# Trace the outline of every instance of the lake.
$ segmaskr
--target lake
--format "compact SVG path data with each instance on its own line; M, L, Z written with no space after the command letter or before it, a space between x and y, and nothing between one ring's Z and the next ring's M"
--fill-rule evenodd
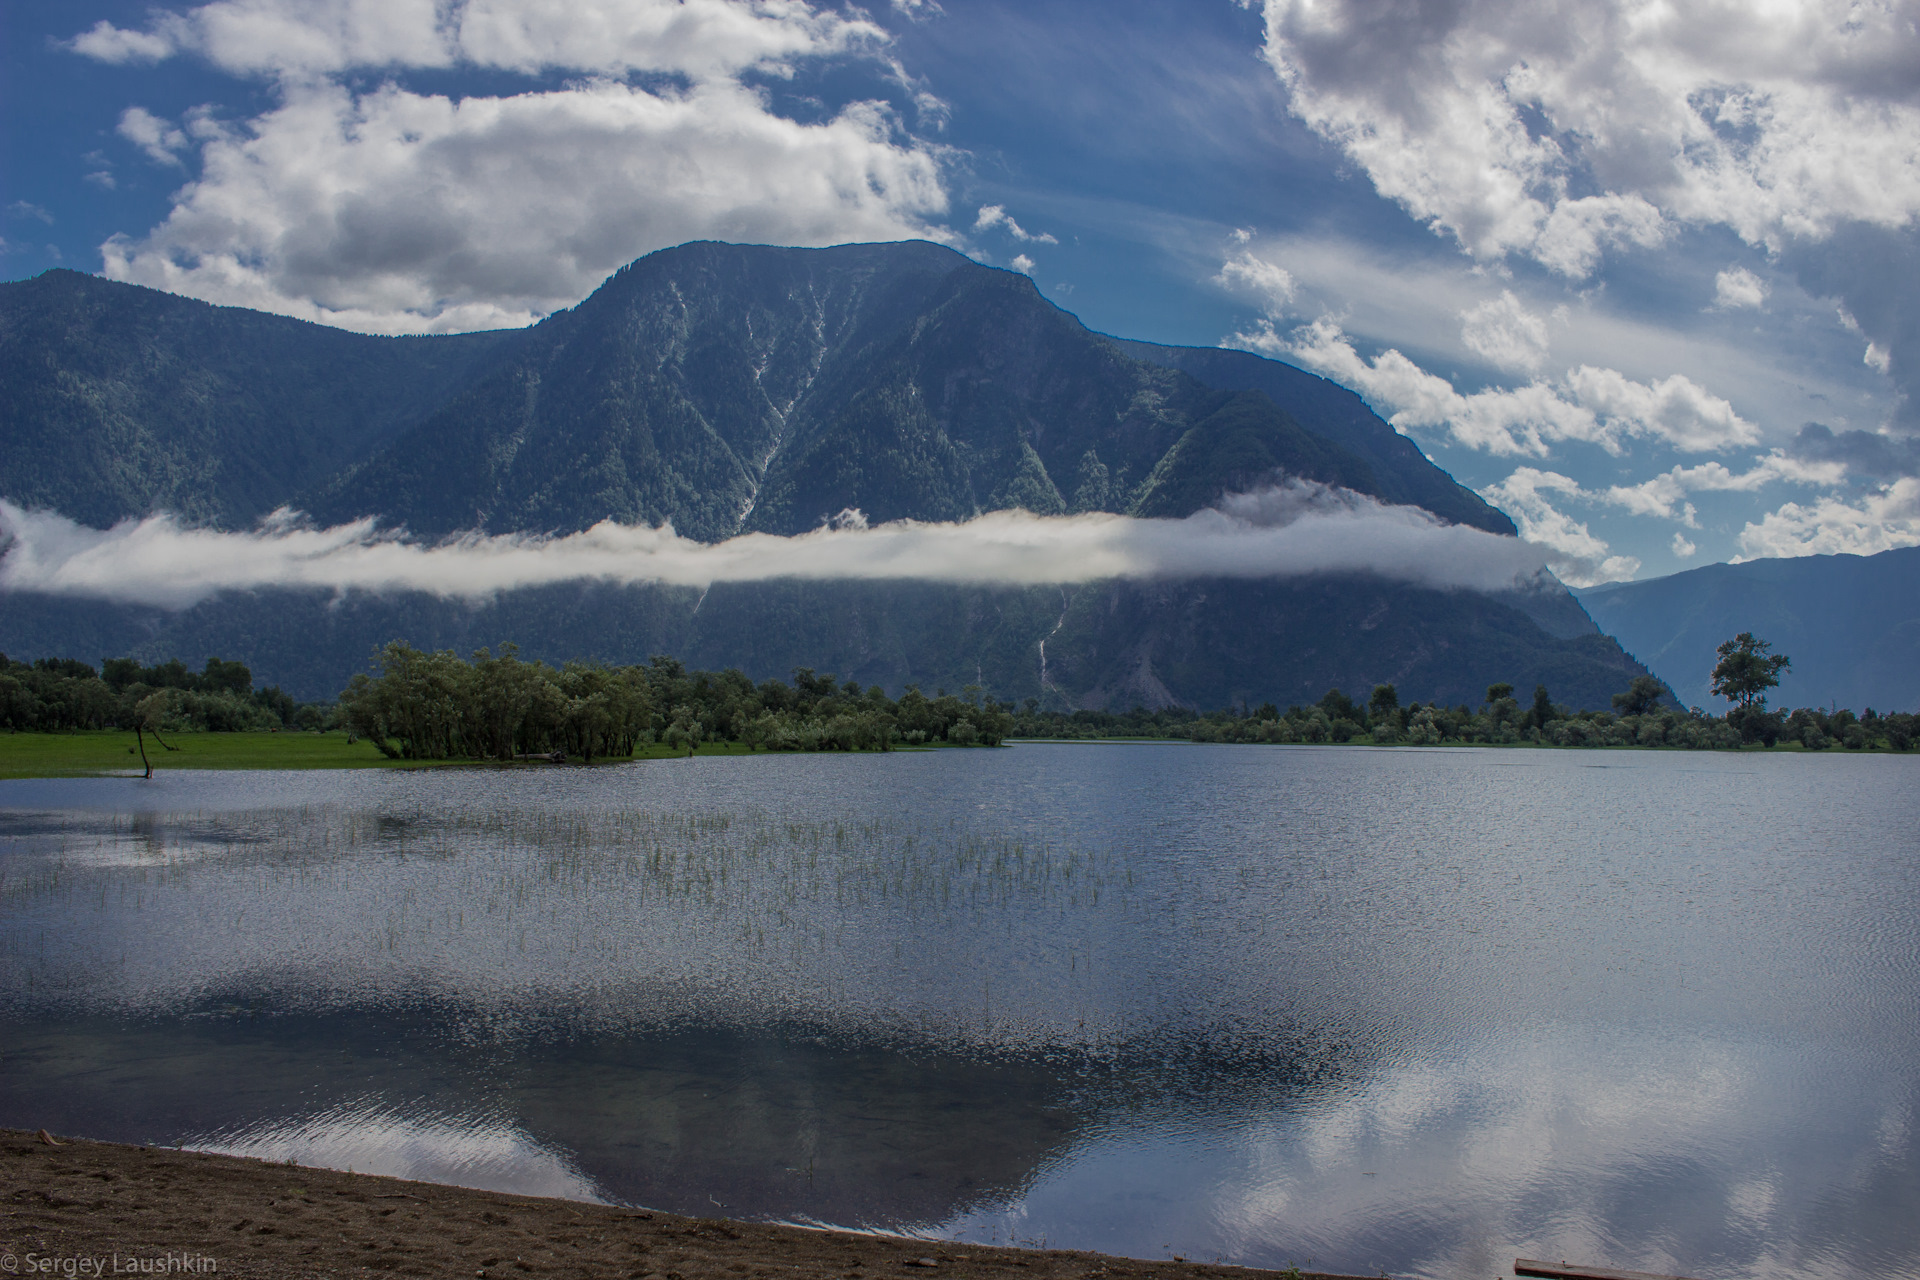
M0 781L0 1124L674 1210L1164 1257L1485 1280L1522 1255L1706 1277L1920 1275L1920 757L1066 744L920 753L712 758L583 769L160 774L156 779Z

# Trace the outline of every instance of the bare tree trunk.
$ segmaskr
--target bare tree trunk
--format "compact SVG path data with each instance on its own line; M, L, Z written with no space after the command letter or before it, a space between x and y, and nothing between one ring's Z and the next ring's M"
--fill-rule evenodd
M136 723L136 737L139 745L140 753L145 770L144 778L152 779L152 767L147 757L144 746L144 737L141 724Z

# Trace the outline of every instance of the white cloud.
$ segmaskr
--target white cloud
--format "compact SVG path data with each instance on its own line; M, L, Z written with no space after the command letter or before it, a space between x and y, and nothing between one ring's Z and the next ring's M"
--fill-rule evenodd
M191 117L181 129L136 107L122 117L120 133L169 164L195 137L202 147L199 179L180 189L168 218L139 238L116 237L102 246L105 275L231 305L249 306L371 332L445 331L519 325L580 299L614 269L652 250L698 238L808 245L951 235L934 222L947 211L942 152L907 135L884 104L862 101L805 124L776 114L741 73L783 74L804 58L871 56L879 62L886 34L858 11L823 12L800 0L465 0L218 0L178 15L158 14L144 33L94 27L71 47L97 59L190 51L233 73L276 78L280 105L239 125ZM562 69L582 74L557 90L458 100L416 92L391 80L363 92L336 79L355 72L460 65L527 73ZM668 80L627 81L635 72L667 73Z
M1584 365L1569 370L1557 384L1538 379L1517 388L1496 388L1465 394L1392 348L1371 359L1362 356L1336 322L1325 317L1282 335L1269 321L1227 338L1225 344L1292 361L1356 390L1399 430L1443 432L1457 444L1498 454L1546 456L1551 442L1584 441L1619 454L1627 437L1652 438L1692 453L1716 451L1757 442L1759 429L1736 413L1728 402L1710 394L1681 374L1643 384L1613 370Z
M1059 241L1049 233L1035 234L1027 232L1001 205L987 205L979 209L973 229L976 234L996 228L1002 228L1018 242L1054 245Z
M1562 474L1521 466L1503 481L1479 490L1482 496L1512 517L1524 539L1546 549L1548 564L1562 581L1577 587L1632 578L1642 563L1635 557L1610 554L1610 545L1548 501L1546 494L1556 492L1579 496L1584 492L1578 482Z
M1550 343L1546 320L1527 311L1510 290L1503 290L1498 298L1488 300L1461 312L1461 340L1469 349L1503 369L1527 372L1537 371L1546 361Z
M1244 251L1237 257L1224 262L1220 271L1215 277L1215 283L1236 291L1252 294L1267 317L1277 320L1285 315L1297 291L1295 279L1286 269L1250 251Z
M793 537L752 534L709 545L681 538L671 529L603 523L564 538L471 535L428 547L380 532L370 518L322 531L282 511L249 534L190 528L163 514L94 531L50 512L26 512L0 499L0 587L183 609L224 590L288 587L428 592L445 597L481 599L502 591L560 581L655 582L689 585L791 578L1030 584L1087 582L1115 578L1280 578L1320 573L1367 574L1446 588L1508 590L1538 581L1542 553L1517 539L1440 521L1420 508L1388 506L1348 492L1296 483L1233 498L1183 520L1139 519L1102 513L1056 518L1002 510L962 524L893 523L870 527L855 511L816 531Z
M1715 282L1716 293L1714 307L1725 310L1740 308L1760 308L1765 304L1769 291L1768 284L1758 276L1742 267L1734 266L1718 272Z
M1741 553L1733 563L1759 558L1836 554L1868 555L1895 548L1920 545L1920 478L1906 477L1883 489L1850 502L1836 497L1824 497L1811 504L1787 503L1757 523L1747 523L1739 538Z
M1892 364L1890 351L1874 342L1870 341L1867 346L1863 358L1863 363L1884 375L1890 373Z
M1731 389L1742 414L1768 428L1836 417L1838 405L1859 406L1851 412L1877 418L1889 389L1864 370L1856 374L1831 357L1853 358L1857 349L1819 323L1812 311L1833 312L1790 285L1775 284L1773 300L1780 303L1782 287L1791 295L1757 331L1754 324L1723 312L1664 306L1651 310L1618 291L1598 287L1574 294L1523 271L1495 286L1511 289L1523 310L1546 319L1553 354L1542 369L1581 363L1616 369L1639 381L1657 381L1680 368L1700 386ZM1462 342L1462 314L1486 303L1491 272L1436 245L1394 249L1331 234L1267 237L1250 246L1260 259L1286 269L1297 290L1285 314L1301 318L1331 313L1357 342L1374 341L1418 354L1425 367L1484 358ZM1690 276L1692 269L1676 262L1676 270ZM1194 235L1218 235L1209 226Z
M1682 532L1676 530L1673 535L1671 545L1672 552L1677 558L1686 559L1696 554L1697 550L1696 544L1686 538Z
M196 53L232 74L308 78L362 68L444 68L463 65L531 73L553 69L612 75L637 71L678 73L698 78L728 77L753 66L778 70L793 61L885 42L884 31L863 17L819 11L801 0L473 0L452 6L429 0L220 0L178 14L157 13L148 32L120 30L103 21L69 43L73 51L104 61L154 60L182 52Z
M1678 519L1689 527L1697 527L1692 506L1683 502L1687 494L1699 491L1752 492L1777 481L1829 487L1843 482L1846 467L1839 462L1810 462L1796 459L1776 450L1756 459L1753 468L1737 474L1719 462L1711 462L1692 467L1678 467L1633 486L1616 486L1585 496L1623 508L1638 515Z
M116 65L138 62L155 62L171 56L177 49L171 36L162 32L139 32L120 29L103 19L97 22L94 27L72 39L67 47L89 58Z
M89 172L83 175L83 180L106 190L117 190L117 181L111 171L103 169Z
M1030 276L1034 271L1036 264L1032 258L1023 253L1014 257L1009 265L1013 270Z
M677 94L601 80L549 92L456 101L388 86L358 97L330 83L291 90L280 108L205 142L200 180L183 188L168 219L139 240L116 238L103 246L105 275L221 303L248 306L375 333L517 326L580 299L618 266L649 251L697 238L807 245L942 235L926 221L946 208L938 161L927 148L893 138L891 119L881 107L858 103L830 120L805 125L769 113L758 95L732 81L705 82Z
M1839 0L1783 0L1746 4L1715 0L1508 0L1407 9L1355 0L1264 0L1267 57L1289 90L1293 112L1360 164L1380 192L1484 260L1523 253L1571 277L1585 276L1610 244L1658 244L1672 222L1727 225L1750 243L1778 247L1787 237L1822 237L1844 220L1904 227L1920 209L1920 113L1905 69L1920 55L1920 37L1907 6Z
M138 146L157 164L176 166L180 164L178 153L188 148L189 140L184 130L136 105L123 112L117 128L119 135Z

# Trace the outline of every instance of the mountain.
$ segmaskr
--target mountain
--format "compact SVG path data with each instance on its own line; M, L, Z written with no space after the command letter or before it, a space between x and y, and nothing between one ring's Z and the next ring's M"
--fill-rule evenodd
M1320 480L1396 502L1430 497L1449 519L1510 533L1513 525L1436 468L1408 441L1368 414L1371 431L1296 389L1210 384L1161 361L1142 360L1043 299L1027 276L981 266L940 245L908 243L807 250L698 243L639 259L576 308L539 323L458 396L316 497L309 507L325 519L405 510L411 528L432 535L467 529L573 531L610 517L627 523L671 520L683 535L713 541L743 532L798 533L849 507L876 519L962 519L1016 505L1042 514L1102 510L1142 515L1184 515L1275 473ZM1295 406L1312 406L1316 427L1295 418Z
M1183 517L1233 492L1292 477L1321 481L1508 536L1513 524L1455 482L1347 391L1259 356L1125 342L1091 332L1017 274L981 266L941 246L911 242L814 250L694 243L638 259L583 302L523 331L455 336L372 338L62 272L0 287L1 496L98 525L164 508L199 523L238 528L285 504L329 523L369 515L429 538L465 531L567 533L603 520L661 523L708 542L745 532L798 534L851 507L874 519L956 520L997 508ZM458 648L514 640L531 656L631 661L659 651L765 678L804 664L896 689L912 680L1081 706L1315 699L1331 683L1358 689L1392 680L1407 698L1473 701L1490 681L1546 682L1560 701L1600 706L1639 671L1560 588L1499 598L1358 578L983 589L908 583L760 583L687 590L585 587L514 593L479 608L422 597L229 594L179 613L12 594L0 614L0 647L16 658L61 653L239 657L306 697L330 694L376 644L395 636Z
M1903 548L1868 556L1842 555L1760 560L1737 565L1718 564L1646 581L1601 585L1574 593L1599 625L1671 685L1683 702L1709 708L1725 705L1709 693L1717 645L1749 630L1793 660L1772 701L1776 706L1838 705L1855 709L1914 710L1920 707L1920 548Z
M0 496L101 527L123 518L167 509L195 522L242 527L370 454L395 433L442 403L492 349L518 334L484 334L432 337L371 337L239 308L223 307L57 268L31 280L0 286Z

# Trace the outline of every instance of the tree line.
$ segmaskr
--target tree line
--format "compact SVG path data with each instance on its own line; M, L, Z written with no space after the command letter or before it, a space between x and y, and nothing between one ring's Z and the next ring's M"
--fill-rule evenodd
M56 732L140 727L160 731L250 731L327 728L333 713L329 704L302 704L276 686L254 690L251 671L244 664L211 657L198 673L176 659L149 668L130 658L107 659L99 669L72 658L50 658L18 663L0 654L0 726L12 731Z
M1713 690L1736 705L1724 716L1679 708L1666 684L1643 675L1613 698L1611 711L1575 711L1555 703L1542 684L1524 701L1509 683L1492 684L1479 705L1401 702L1393 684L1376 685L1364 702L1334 688L1313 704L1215 710L1044 711L1036 700L998 701L971 684L957 695L910 686L898 697L806 668L756 684L739 671L690 671L670 656L631 666L523 661L511 646L462 658L450 651L424 652L396 640L376 653L370 672L354 676L335 704L299 703L276 687L255 690L247 666L213 657L196 673L177 660L147 668L127 658L106 660L99 670L71 658L15 663L0 654L0 725L18 732L116 728L139 732L341 729L397 760L599 759L628 757L647 744L691 752L707 741L775 751L888 750L901 745L997 745L1009 738L1146 738L1231 743L1530 744L1571 747L1631 746L1712 749L1793 743L1807 749L1911 749L1920 738L1920 716L1811 708L1768 711L1765 695L1791 663L1747 632L1722 647Z
M642 744L661 743L690 754L703 742L730 742L771 750L890 750L901 744L999 745L1014 727L1010 710L969 685L959 697L940 690L930 699L915 685L893 700L883 689L796 668L791 685L773 678L756 684L739 671L688 671L678 659L656 655L649 664L617 667L570 661L559 668L519 659L510 646L497 656L482 648L468 661L449 651L426 653L396 641L377 653L374 672L355 676L340 698L341 720L350 733L367 739L390 758L504 760L545 756L583 760L630 755Z

